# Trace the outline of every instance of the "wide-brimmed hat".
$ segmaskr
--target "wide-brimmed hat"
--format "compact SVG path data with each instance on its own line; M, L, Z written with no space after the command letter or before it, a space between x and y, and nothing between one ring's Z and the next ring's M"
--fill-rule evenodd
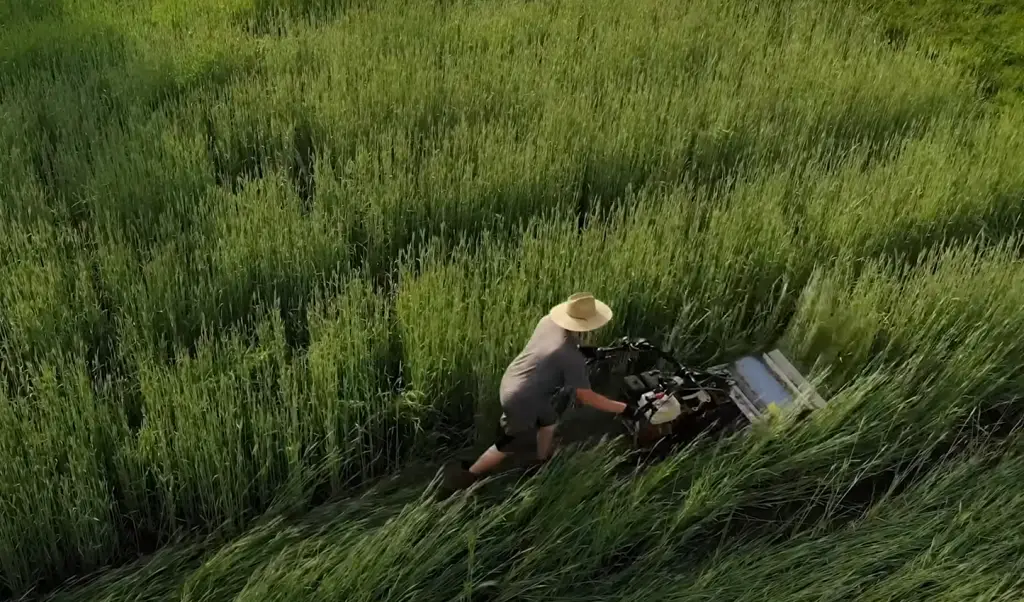
M585 332L597 329L610 321L613 315L611 309L604 303L598 300L591 293L575 293L567 301L558 305L551 309L550 314L551 319L559 326L567 330L577 332Z

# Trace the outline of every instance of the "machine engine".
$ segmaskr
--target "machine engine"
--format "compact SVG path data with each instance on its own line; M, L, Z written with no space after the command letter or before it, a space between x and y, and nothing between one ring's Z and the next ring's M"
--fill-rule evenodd
M626 422L626 426L638 446L644 448L670 448L693 440L701 435L716 435L743 429L771 409L797 405L803 412L825 403L778 349L759 356L752 355L704 370L686 367L670 354L657 348L644 339L633 339L626 337L608 347L582 348L598 379L613 396L636 406L642 416L642 420Z

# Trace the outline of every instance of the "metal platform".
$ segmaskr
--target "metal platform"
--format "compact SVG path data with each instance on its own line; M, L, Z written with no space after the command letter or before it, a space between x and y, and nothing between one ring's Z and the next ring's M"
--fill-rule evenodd
M826 402L813 387L796 369L778 348L763 354L743 356L735 361L711 367L709 371L727 373L735 383L731 395L734 401L747 418L752 422L766 414L772 406L781 410L803 407L810 409L823 407Z

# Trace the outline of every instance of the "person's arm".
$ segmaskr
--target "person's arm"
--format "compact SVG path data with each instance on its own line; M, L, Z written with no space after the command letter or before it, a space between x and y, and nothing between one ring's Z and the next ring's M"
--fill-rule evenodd
M625 403L613 400L598 393L588 388L578 388L576 392L577 399L582 403L601 411L616 414L621 414L626 411L627 407Z
M565 358L564 371L565 386L574 394L578 402L604 412L615 414L623 414L627 417L633 416L627 404L610 399L593 391L589 380L588 369L584 357L578 353L574 353Z

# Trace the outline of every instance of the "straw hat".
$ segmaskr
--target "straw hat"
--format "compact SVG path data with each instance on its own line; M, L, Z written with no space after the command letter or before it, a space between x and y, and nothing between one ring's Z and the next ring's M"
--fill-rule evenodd
M589 293L576 293L569 297L568 301L560 304L551 309L550 314L551 319L559 326L567 330L577 332L585 332L597 329L609 322L613 315L611 309L604 303L596 299Z

